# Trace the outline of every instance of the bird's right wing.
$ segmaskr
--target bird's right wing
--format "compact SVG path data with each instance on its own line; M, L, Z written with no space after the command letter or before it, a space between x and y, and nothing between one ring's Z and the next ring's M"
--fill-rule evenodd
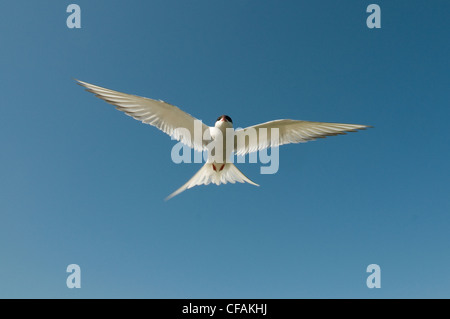
M198 151L202 151L205 147L205 143L203 140L203 134L209 127L195 118L194 117L175 106L160 100L155 100L147 98L115 91L81 81L77 80L78 84L86 88L88 92L94 93L98 97L111 104L115 105L117 109L134 118L142 122L156 127L173 138L181 142ZM190 134L183 134L182 128L187 129ZM199 129L194 129L196 120L198 121ZM199 136L196 134L202 134Z
M285 119L283 120L276 120L260 124L243 129L235 131L235 151L237 155L243 155L270 147L274 147L291 143L297 143L311 141L320 138L352 132L370 127L365 125L351 124L316 122ZM272 129L278 129L278 139L271 135ZM264 129L265 135L263 135L261 129Z

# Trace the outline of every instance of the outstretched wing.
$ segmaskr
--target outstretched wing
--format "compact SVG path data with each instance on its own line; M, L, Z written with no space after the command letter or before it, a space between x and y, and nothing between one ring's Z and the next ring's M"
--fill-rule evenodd
M209 129L209 127L195 118L194 117L175 106L160 100L156 100L129 94L119 92L94 85L82 81L76 80L78 84L86 88L89 92L93 93L98 97L111 104L115 105L117 109L134 118L142 122L156 127L173 138L193 148L198 151L202 151L205 146L203 139L203 135L204 131ZM196 119L199 126L198 133L194 129ZM191 134L183 134L182 128L187 129ZM194 132L201 135L194 138Z
M243 155L270 147L274 147L291 143L297 143L311 141L317 138L324 138L328 136L343 134L347 132L353 132L370 127L365 125L350 124L330 123L305 121L284 119L272 121L260 124L243 129L235 131L235 153L238 155ZM277 140L274 135L272 141L272 128L278 128L279 136ZM262 133L265 130L266 134Z

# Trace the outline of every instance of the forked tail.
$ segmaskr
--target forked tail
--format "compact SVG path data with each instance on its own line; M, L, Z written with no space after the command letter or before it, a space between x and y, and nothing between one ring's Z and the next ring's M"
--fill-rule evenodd
M231 163L219 164L209 163L205 163L203 167L185 184L177 190L171 194L165 199L166 201L186 190L199 185L207 185L211 183L218 185L225 184L229 182L234 184L235 182L244 183L246 182L255 186L259 186L244 175L235 165Z

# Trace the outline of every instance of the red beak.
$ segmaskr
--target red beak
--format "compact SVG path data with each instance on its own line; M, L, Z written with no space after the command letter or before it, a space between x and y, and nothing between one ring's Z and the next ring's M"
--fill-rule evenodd
M227 121L224 115L223 117L222 115L221 120L222 121Z

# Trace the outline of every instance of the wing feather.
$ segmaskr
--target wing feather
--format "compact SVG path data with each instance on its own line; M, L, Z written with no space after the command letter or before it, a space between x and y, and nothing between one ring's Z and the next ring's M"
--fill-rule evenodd
M345 134L348 132L354 132L371 127L366 125L334 123L316 122L285 119L267 122L235 131L235 151L237 155L243 155L270 147L274 147L286 144L306 142L325 137ZM271 128L278 128L279 137L277 140L271 133ZM256 140L250 138L250 131L255 129L256 135ZM266 129L267 133L265 137L261 133L260 129Z
M202 122L200 138L194 139L194 124L197 119L175 106L160 100L155 100L147 98L115 91L77 80L78 84L84 87L90 92L101 99L115 106L119 110L139 121L154 126L175 139L193 148L198 151L202 151L205 147L205 143L203 140L203 135L204 131L210 128ZM190 136L183 135L180 128L185 128L190 132Z

